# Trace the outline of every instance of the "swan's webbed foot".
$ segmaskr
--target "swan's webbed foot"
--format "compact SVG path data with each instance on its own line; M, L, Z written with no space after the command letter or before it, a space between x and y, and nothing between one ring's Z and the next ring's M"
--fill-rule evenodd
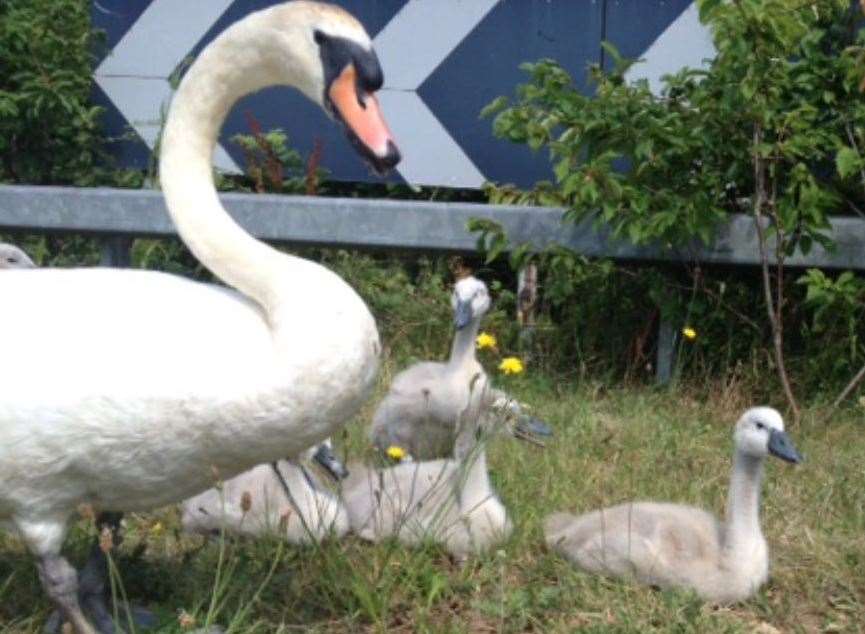
M79 597L80 609L84 618L92 624L94 629L87 631L96 634L117 634L129 631L129 620L131 620L136 632L154 628L159 621L152 612L143 608L120 603L117 607L117 623L114 619L114 611L103 596L92 596L90 597ZM62 617L60 611L55 611L50 615L43 628L43 634L63 634L63 623L68 620Z

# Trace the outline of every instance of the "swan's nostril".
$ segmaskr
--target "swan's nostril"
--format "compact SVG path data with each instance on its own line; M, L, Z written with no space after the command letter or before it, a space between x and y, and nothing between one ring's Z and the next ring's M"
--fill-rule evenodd
M382 164L388 169L395 167L401 161L401 154L392 140L388 140L387 145L387 150L384 157L381 160Z
M401 159L401 155L393 141L389 139L387 142L384 154L380 154L371 150L358 141L356 145L367 158L373 168L379 175L383 175L398 164ZM358 138L350 133L349 137L354 140Z

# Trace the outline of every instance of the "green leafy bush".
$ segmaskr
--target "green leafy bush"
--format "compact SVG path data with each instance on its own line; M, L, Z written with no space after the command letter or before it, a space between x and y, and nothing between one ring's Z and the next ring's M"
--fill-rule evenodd
M633 62L622 58L613 46L605 44L613 69L589 68L594 94L582 95L566 71L551 59L523 65L530 80L517 88L514 100L502 96L485 108L497 136L549 153L555 181L538 183L530 192L509 185L489 187L491 202L561 205L572 222L590 218L633 243L680 247L685 255L693 243L711 244L716 228L732 213L751 214L762 226L768 272L763 280L753 269L725 270L695 266L600 267L566 251L538 254L509 242L500 229L483 222L474 227L491 256L510 250L513 267L533 258L540 260L548 310L562 318L559 308L582 303L612 320L595 323L574 309L560 327L596 341L597 358L643 360L635 351L646 344L645 326L655 310L679 325L696 324L701 336L689 348L686 362L692 369L725 370L755 363L754 353L783 331L785 318L794 320L785 330L794 335L775 348L774 357L757 359L760 368L783 366L782 347L794 354L799 386L822 383L831 357L834 378L863 362L856 319L847 320L842 343L837 330L817 328L816 300L804 301L808 285L818 283L812 274L798 285L784 276L784 260L796 251L808 253L815 242L831 249L827 231L830 214L862 213L865 203L865 105L860 87L865 59L860 11L847 0L817 0L799 4L782 0L698 0L702 18L712 29L718 54L706 70L685 69L663 79L660 95L652 93L646 81L628 82L625 77ZM604 333L624 333L611 356ZM593 268L596 276L587 283L577 272ZM624 308L618 315L604 310L606 303ZM576 351L567 344L565 358ZM594 356L584 346L579 354Z
M568 206L571 220L592 216L638 245L652 241L680 245L696 239L709 244L715 227L731 212L749 212L754 189L753 150L771 162L770 183L778 195L774 201L783 231L796 237L786 245L790 251L798 247L807 252L813 240L824 242L828 214L863 208L864 195L849 186L849 179L862 173L857 149L845 148L850 130L858 141L865 128L865 109L857 86L861 77L861 37L853 28L854 15L847 2L832 0L809 2L792 10L783 0L756 0L703 7L715 34L718 56L707 71L686 69L665 78L661 95L652 94L646 81L627 83L624 75L634 62L623 59L611 44L604 44L616 66L608 72L594 65L589 72L595 87L594 95L582 95L564 69L551 59L524 65L531 81L518 87L514 104L502 96L485 109L484 115L496 114L493 126L497 136L548 151L554 168L556 200ZM832 172L837 150L844 148L837 160L844 169L839 179ZM760 144L754 148L755 124L762 128ZM542 182L535 191L549 195L550 184Z
M810 269L796 281L807 290L803 303L807 315L800 327L802 340L808 342L805 369L819 386L833 385L849 379L851 375L865 360L864 332L862 326L865 315L865 279L849 271L843 272L834 277L816 269Z
M98 42L90 24L90 3L79 0L5 0L0 5L0 158L0 180L41 184L52 183L91 185L104 175L96 166L101 140L99 125L100 109L90 103L93 51Z

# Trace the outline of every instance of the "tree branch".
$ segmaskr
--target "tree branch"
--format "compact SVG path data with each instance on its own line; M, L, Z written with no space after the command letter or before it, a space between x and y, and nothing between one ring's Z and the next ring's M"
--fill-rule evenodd
M794 424L800 421L800 410L792 390L786 370L783 352L782 307L783 295L779 289L777 307L772 296L772 291L768 250L765 227L763 225L763 208L767 201L766 172L765 159L759 155L759 147L762 142L762 125L756 122L754 130L753 157L755 188L753 209L760 253L764 295L767 313L772 330L774 355L779 377L792 413ZM783 260L779 259L779 275L782 270ZM779 234L778 249L782 248ZM776 257L783 255L776 250ZM780 231L780 226L776 222L776 228ZM777 283L784 282L782 278Z

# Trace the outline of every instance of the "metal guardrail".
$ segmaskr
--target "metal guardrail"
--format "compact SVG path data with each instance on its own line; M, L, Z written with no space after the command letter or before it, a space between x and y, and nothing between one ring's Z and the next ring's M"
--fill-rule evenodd
M697 244L675 249L658 246L637 246L611 237L609 231L596 229L590 219L577 224L562 222L563 209L439 202L309 197L226 193L219 196L233 217L246 229L261 239L297 245L317 245L376 250L402 249L447 252L473 252L476 248L476 238L465 229L470 218L488 218L501 224L513 244L528 242L539 248L558 243L588 256L630 260L695 261L723 264L748 265L759 264L757 234L752 217L732 214L729 223L720 229L712 246ZM0 230L63 232L134 236L175 236L161 193L153 190L11 186L0 186ZM798 254L787 260L790 266L865 269L865 219L843 217L835 220L830 234L838 248L829 253L817 244L807 256Z
M759 264L758 238L752 217L736 214L719 230L711 247L697 244L675 249L658 245L638 246L613 238L609 231L595 228L590 219L576 224L562 222L563 209L457 203L310 197L229 193L219 195L224 205L239 224L261 239L295 245L315 245L373 250L410 250L444 252L475 252L477 238L465 229L470 218L486 218L501 224L513 244L530 243L539 249L557 243L587 256L628 260L685 261L738 265ZM112 237L176 235L159 191L91 188L0 186L0 230L84 233ZM807 256L798 254L788 259L788 265L865 270L865 219L844 217L833 220L830 235L838 247L830 253L817 244ZM676 332L667 324L661 324L656 371L662 383L671 377ZM108 240L104 252L104 264L128 265L128 252L122 240Z

